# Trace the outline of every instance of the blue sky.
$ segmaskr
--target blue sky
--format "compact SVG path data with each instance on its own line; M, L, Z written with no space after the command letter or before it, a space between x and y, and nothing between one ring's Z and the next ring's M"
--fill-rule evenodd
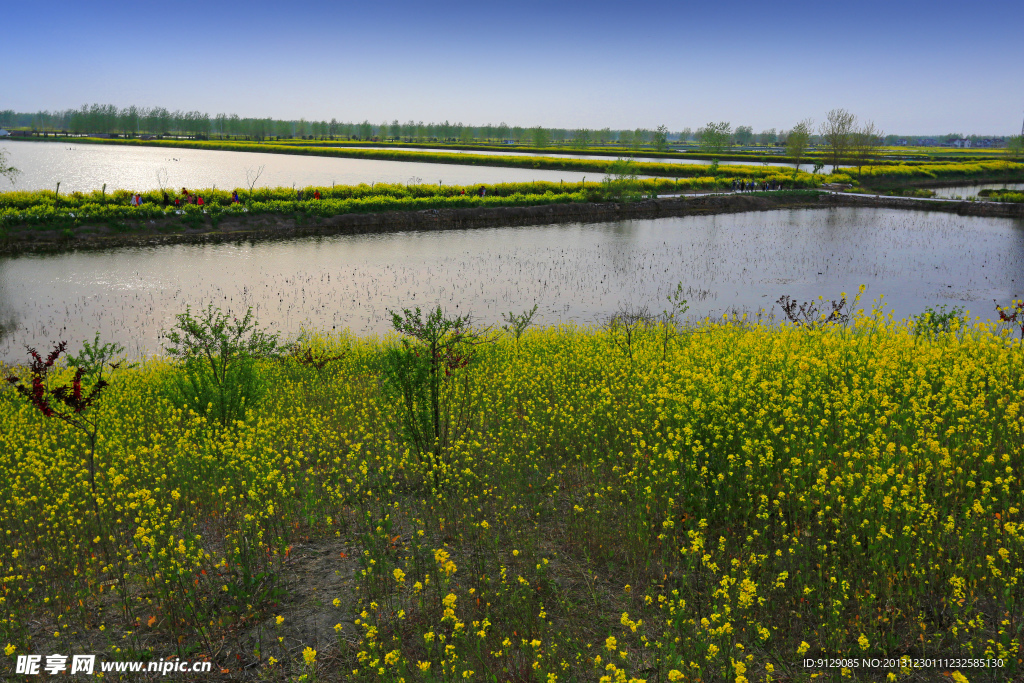
M943 2L772 2L768 1L674 2L486 2L397 0L389 3L185 1L172 4L111 1L85 3L56 0L41 7L28 2L7 5L4 24L5 65L0 72L0 110L64 109L94 102L270 117L382 122L394 119L559 127L622 128L667 126L673 131L721 120L760 129L789 127L805 117L820 121L829 109L842 106L890 134L1019 133L1024 110L1023 2L1000 0L973 6Z

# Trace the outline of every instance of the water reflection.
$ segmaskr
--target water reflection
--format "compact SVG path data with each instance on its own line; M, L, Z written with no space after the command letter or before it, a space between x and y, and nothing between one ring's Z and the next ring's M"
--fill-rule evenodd
M262 325L295 335L303 326L376 334L388 332L388 309L440 304L453 312L472 312L482 324L499 323L501 314L538 305L541 324L601 322L625 304L646 305L659 312L668 293L682 281L694 316L719 315L732 308L769 309L783 293L802 300L855 292L861 283L869 285L869 299L883 293L898 316L919 313L926 306L961 305L990 318L993 298L1003 303L1024 292L1024 221L857 207L796 210L581 224L310 238L271 242L119 249L112 251L0 258L0 306L18 319L17 331L0 339L0 360L24 360L23 344L44 348L59 338L69 340L72 352L99 330L104 339L124 344L134 356L159 351L158 336L185 307L212 304L239 312L252 305Z
M934 192L936 197L976 197L981 190L988 189L1009 189L1024 192L1024 183L980 183L976 184L967 184L947 187L931 188Z
M166 188L211 188L231 189L246 187L246 170L266 165L257 187L292 187L370 184L375 183L469 185L508 182L550 181L581 182L588 174L575 172L336 158L279 154L74 143L10 141L2 143L10 155L9 163L22 171L14 186L16 190L54 190L60 181L60 193L99 190L106 184L107 190L124 189L139 191ZM592 171L589 180L600 180Z
M119 189L141 191L165 188L211 188L231 189L246 187L247 171L263 165L265 169L256 187L294 187L367 184L374 183L466 185L538 181L564 182L599 181L604 174L592 172L558 171L412 162L335 158L278 154L94 144L47 142L6 141L4 145L10 154L10 163L22 172L13 186L14 190L55 190L59 181L61 193L100 190L105 183L109 192ZM636 157L637 161L711 165L711 161ZM615 156L551 155L584 159L615 159ZM728 162L722 164L760 166L761 162ZM813 168L805 164L800 169L809 172ZM436 150L447 152L474 153L469 151ZM793 167L773 162L770 166ZM823 172L831 172L831 166L826 166Z
M15 312L15 307L6 284L7 280L4 271L6 264L4 260L0 258L0 344L2 344L6 338L14 333L18 326L18 318Z

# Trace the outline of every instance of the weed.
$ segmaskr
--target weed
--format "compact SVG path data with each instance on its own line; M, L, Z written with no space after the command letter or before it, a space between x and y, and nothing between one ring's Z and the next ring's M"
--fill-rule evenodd
M502 320L506 323L503 327L504 330L513 334L517 345L525 330L529 327L539 305L534 304L533 308L518 315L511 311L506 315L502 313Z
M1001 322L1007 323L1013 326L1018 326L1020 331L1021 340L1024 341L1024 300L1013 300L1008 306L1002 307L996 304L997 313Z
M800 303L785 294L777 302L790 322L802 327L813 329L833 324L846 325L850 320L850 313L845 295L837 302L833 300L827 302L831 308L830 312L826 309L822 299Z
M608 166L604 181L605 191L608 198L618 201L637 201L641 195L641 185L638 180L638 166L633 158L619 158Z
M959 330L962 325L962 318L966 309L955 305L950 311L946 311L946 305L941 305L937 311L931 307L926 307L923 313L913 317L915 335L933 338L948 332Z
M137 363L126 364L123 354L125 350L123 346L117 343L101 343L100 334L97 332L92 342L85 340L81 351L76 355L69 354L67 358L68 365L83 371L83 377L95 381L103 380L104 369L109 368L111 372L123 368L137 367Z
M679 281L675 290L666 297L670 307L665 309L659 317L659 321L661 329L662 357L663 362L667 361L669 349L672 343L677 340L682 317L689 309L688 302L683 296L683 285Z

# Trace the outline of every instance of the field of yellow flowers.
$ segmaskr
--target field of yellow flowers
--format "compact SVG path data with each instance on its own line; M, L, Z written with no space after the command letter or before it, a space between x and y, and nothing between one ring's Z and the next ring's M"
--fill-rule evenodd
M116 370L93 412L98 425L92 493L86 433L42 414L5 384L0 396L0 676L12 675L17 654L93 653L107 659L211 658L216 666L201 680L334 681L630 681L1021 680L1024 630L1024 417L1024 350L1007 329L971 320L928 334L877 312L857 315L848 325L813 328L730 319L683 327L640 325L627 339L619 328L541 328L479 345L474 359L450 370L459 380L445 384L454 436L437 458L420 456L400 428L401 400L382 390L381 355L395 341L312 334L302 343L316 363L295 362L298 354L260 362L266 398L227 428L174 403L165 388L181 367L159 358ZM864 669L850 660L900 657L985 659L988 669L961 663ZM838 660L836 668L804 667L805 658Z

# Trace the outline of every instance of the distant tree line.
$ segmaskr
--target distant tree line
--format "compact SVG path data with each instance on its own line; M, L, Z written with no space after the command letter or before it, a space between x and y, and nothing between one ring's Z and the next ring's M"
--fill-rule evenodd
M610 145L631 150L647 149L664 150L671 145L694 143L706 152L721 153L732 147L797 147L829 147L834 157L848 155L853 148L863 148L867 138L892 146L910 140L910 144L920 142L920 138L884 135L873 128L861 130L855 124L855 118L848 122L826 120L831 136L823 129L815 131L808 120L790 130L767 129L758 133L750 126L740 125L734 129L729 122L712 122L695 130L688 128L673 133L663 125L654 130L642 128L620 130L579 128L575 129L511 126L505 123L478 126L452 122L430 123L410 120L372 123L365 119L362 123L319 120L254 118L222 113L212 116L205 112L131 106L123 108L110 104L92 104L61 111L16 112L12 110L0 110L0 128L23 130L134 137L146 135L186 137L200 139L243 139L247 140L292 139L461 143L472 144L509 142L536 147L556 146L583 149ZM959 139L977 142L984 138L954 133L933 138L939 144L951 144ZM1020 147L1018 137L997 138L1001 146ZM846 110L833 110L830 115Z
M28 113L0 110L0 127L18 130L67 132L73 134L121 135L131 137L146 135L187 137L202 139L294 139L426 142L496 143L509 142L537 147L557 146L581 149L597 146L613 145L633 150L646 149L665 150L670 145L698 141L698 133L689 128L673 132L666 127L625 129L556 128L511 126L505 123L477 126L451 122L431 123L410 120L372 123L365 119L362 123L303 119L243 118L235 114L218 114L214 116L198 111L169 110L161 107L148 108L133 106L122 108L113 105L90 104L74 109ZM764 145L778 144L782 139L773 128L754 137L751 127L740 126L727 142L745 145L757 142Z
M319 120L284 120L269 118L244 118L234 114L211 115L197 111L170 110L160 107L149 108L133 106L122 108L113 105L90 104L77 109L28 113L6 110L0 111L0 127L18 130L56 131L80 134L181 136L203 139L233 138L254 140L299 138L303 139L379 141L491 143L511 142L542 147L553 145L584 149L592 146L620 145L632 148L648 147L667 148L668 143L687 139L689 131L672 133L664 126L652 130L641 128L631 130L593 129L582 128L576 129L511 126L505 123L477 126L451 122L431 123L410 120L403 123L397 120L374 124L365 119L362 123Z

